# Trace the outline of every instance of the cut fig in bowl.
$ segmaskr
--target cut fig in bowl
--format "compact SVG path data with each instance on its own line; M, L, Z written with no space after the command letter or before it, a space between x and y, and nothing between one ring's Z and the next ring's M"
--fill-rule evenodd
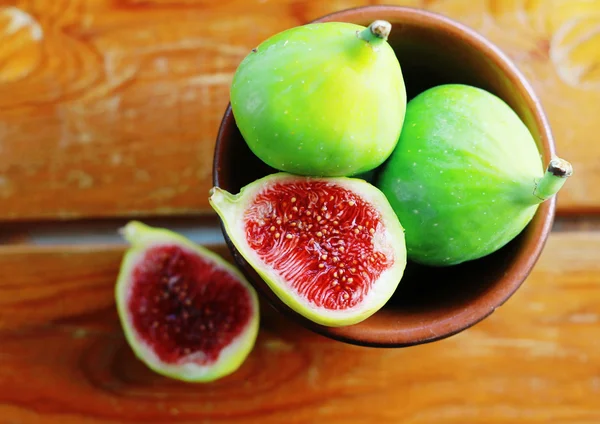
M341 177L320 178L300 176L279 172L257 180L242 188L238 194L232 194L218 187L211 189L210 203L220 217L227 236L238 252L283 303L292 310L313 322L324 326L337 327L359 323L378 311L391 297L402 278L406 264L406 253L403 229L387 200L377 188L361 179Z
M196 245L184 237L164 229L150 227L134 220L123 227L122 234L131 245L124 255L115 290L118 314L127 340L136 356L152 370L167 377L190 382L210 382L237 371L254 346L259 326L259 306L256 292L237 269L216 254L203 247Z

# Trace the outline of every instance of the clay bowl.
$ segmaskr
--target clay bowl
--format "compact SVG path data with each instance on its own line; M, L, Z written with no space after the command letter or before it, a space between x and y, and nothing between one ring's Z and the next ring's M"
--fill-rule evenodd
M482 259L447 268L428 268L409 262L402 280L395 294L382 309L362 323L340 328L330 328L314 324L292 311L282 303L238 253L225 233L225 239L239 267L259 291L277 310L316 332L331 338L350 343L367 346L398 347L414 345L441 339L457 333L484 319L505 302L522 284L536 263L548 236L554 219L555 203L554 198L542 204L529 226L515 239L502 249ZM392 22L392 31L389 40L402 66L409 98L430 87L445 83L464 83L483 88L501 97L515 110L534 136L546 164L554 153L554 144L547 120L537 98L524 77L499 49L472 30L445 17L421 10L392 6L369 6L332 13L317 21L341 21L367 25L378 18ZM236 194L243 186L265 175L275 172L251 153L240 134L229 106L225 113L217 140L214 161L214 184Z

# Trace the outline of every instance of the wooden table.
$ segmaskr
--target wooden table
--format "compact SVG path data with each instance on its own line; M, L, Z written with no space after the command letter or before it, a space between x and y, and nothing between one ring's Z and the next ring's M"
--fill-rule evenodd
M441 0L385 1L436 10L472 26L503 47L530 79L548 113L561 155L573 162L576 173L559 196L557 225L534 272L510 301L482 323L450 339L409 349L368 349L334 342L295 326L266 307L257 346L238 373L210 385L186 385L154 375L132 356L118 324L112 291L124 246L115 235L116 229L133 216L187 232L226 256L214 216L207 204L213 144L234 69L249 49L270 35L335 10L365 4L361 1L255 0L86 0L0 1L0 300L0 423L248 422L407 423L600 423L600 201L600 0Z

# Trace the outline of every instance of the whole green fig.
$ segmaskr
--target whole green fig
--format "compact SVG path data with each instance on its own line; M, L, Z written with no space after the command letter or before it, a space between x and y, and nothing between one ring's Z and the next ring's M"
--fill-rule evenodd
M368 27L339 22L317 23L296 27L277 34L262 43L242 61L235 74L231 88L231 106L238 128L253 153L263 161L276 169L296 174L315 176L349 176L375 169L387 159L396 145L402 126L406 105L406 93L401 68L393 50L386 41L392 25L384 21L376 21Z
M519 234L534 216L539 204L554 195L572 173L572 166L562 159L553 158L545 172L535 141L527 128L517 115L505 102L488 92L471 86L451 84L434 87L418 95L408 103L405 122L398 145L380 172L376 184L385 194L405 228L408 257L415 262L435 266L451 265L483 257L501 248Z

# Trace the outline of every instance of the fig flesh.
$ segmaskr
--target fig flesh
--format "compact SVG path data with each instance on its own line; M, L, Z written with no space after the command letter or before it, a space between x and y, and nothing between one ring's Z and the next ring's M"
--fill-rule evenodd
M451 265L483 257L500 249L520 233L532 219L540 203L555 194L573 171L569 163L558 158L554 158L548 171L544 171L540 154L531 133L515 112L502 100L488 92L471 86L452 84L434 87L418 95L409 102L404 126L398 145L379 173L376 184L386 195L406 230L406 242L409 259L426 265L439 266Z
M273 36L262 43L242 61L235 73L230 92L231 106L238 128L249 147L257 157L275 169L295 174L314 176L349 176L375 169L391 154L401 130L406 106L406 94L401 68L393 50L386 40L392 26L384 21L376 21L368 27L339 22L315 23L289 29Z
M118 314L128 343L138 358L154 371L167 377L190 382L209 382L233 373L244 361L254 346L259 326L259 306L256 293L238 270L215 253L193 243L186 238L165 229L151 227L133 220L123 228L122 233L131 246L124 255L115 290Z
M279 299L293 310L316 323L327 326L340 326L353 324L364 320L381 308L390 298L401 280L406 264L406 257L403 228L384 196L377 188L360 179L341 177L319 178L276 173L255 181L244 187L235 195L216 187L211 190L210 203L222 220L226 234L249 265L257 272Z

